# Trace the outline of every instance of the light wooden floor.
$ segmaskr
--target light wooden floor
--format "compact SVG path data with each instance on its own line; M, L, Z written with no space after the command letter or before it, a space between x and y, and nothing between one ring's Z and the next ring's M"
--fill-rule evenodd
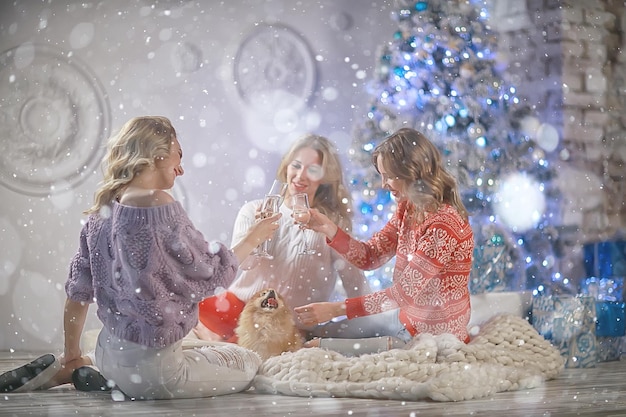
M421 401L414 402L337 398L307 398L256 394L249 392L205 399L146 401L114 401L108 393L85 393L77 391L69 384L52 390L20 394L0 394L0 416L45 416L49 417L124 416L128 417L145 416L159 417L168 416L227 416L231 417L248 416L260 417L265 416L279 417L284 416L357 416L380 417L403 416L409 417L426 416L566 416L588 415L609 416L626 416L626 361L599 363L596 368L578 369L566 369L561 377L547 382L544 387L538 389L499 393L489 398L452 403L447 402ZM20 354L0 352L0 373L20 365L32 358L33 354Z

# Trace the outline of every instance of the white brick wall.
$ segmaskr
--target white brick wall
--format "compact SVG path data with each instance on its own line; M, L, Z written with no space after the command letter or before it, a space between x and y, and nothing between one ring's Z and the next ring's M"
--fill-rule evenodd
M626 67L626 57L621 52L626 46L622 33L626 26L626 8L622 2L599 0L525 0L526 8L517 9L522 16L514 21L527 23L508 30L500 26L501 48L505 48L509 58L509 70L523 85L523 91L529 104L537 103L536 107L543 119L558 126L562 134L563 155L558 182L563 195L562 224L563 228L564 258L561 262L563 273L578 277L581 273L580 247L586 243L626 236Z

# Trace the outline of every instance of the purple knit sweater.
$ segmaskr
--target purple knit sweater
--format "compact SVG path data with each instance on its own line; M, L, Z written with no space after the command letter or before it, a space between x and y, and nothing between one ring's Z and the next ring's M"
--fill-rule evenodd
M207 243L201 233L195 229L179 202L155 207L131 207L114 203L109 217L93 214L89 217L80 234L80 247L71 262L69 276L65 286L68 297L72 300L82 302L97 302L97 315L107 329L120 338L150 347L165 347L181 339L196 325L198 318L198 303L220 287L226 288L235 278L238 264L233 252L220 242Z

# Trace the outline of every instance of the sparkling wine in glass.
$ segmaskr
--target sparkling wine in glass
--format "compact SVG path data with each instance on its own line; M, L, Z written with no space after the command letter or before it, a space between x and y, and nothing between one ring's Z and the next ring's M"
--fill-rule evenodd
M313 254L317 251L308 248L306 240L305 230L302 226L308 223L310 219L310 208L308 199L308 195L304 193L300 193L293 196L292 204L293 216L294 220L300 227L303 236L304 248L298 253L302 255Z
M265 195L260 212L261 218L266 218L278 213L284 197L287 188L287 184L277 180L274 180L269 192ZM260 250L256 254L257 256L269 259L273 259L272 255L268 253L268 239L261 244Z

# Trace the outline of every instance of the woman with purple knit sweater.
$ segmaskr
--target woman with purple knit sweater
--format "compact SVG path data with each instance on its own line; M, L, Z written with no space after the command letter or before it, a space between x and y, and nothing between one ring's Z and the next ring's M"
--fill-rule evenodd
M58 359L50 353L0 376L0 392L22 392L48 388L70 382L100 386L97 376L133 399L161 399L206 397L238 392L248 388L261 362L257 354L235 345L213 344L183 350L182 341L198 321L198 302L211 295L217 287L226 288L234 279L240 262L255 248L275 232L280 214L253 224L244 239L231 249L218 242L207 243L201 233L195 228L182 207L167 191L173 187L175 178L184 172L181 166L182 151L171 122L163 117L136 117L127 122L109 142L104 162L104 181L96 193L94 204L86 213L89 217L80 234L79 248L71 262L65 287L67 295L64 318L65 351ZM98 316L103 324L93 356L82 354L79 344L89 306L95 299ZM101 374L96 371L87 365L96 365Z

